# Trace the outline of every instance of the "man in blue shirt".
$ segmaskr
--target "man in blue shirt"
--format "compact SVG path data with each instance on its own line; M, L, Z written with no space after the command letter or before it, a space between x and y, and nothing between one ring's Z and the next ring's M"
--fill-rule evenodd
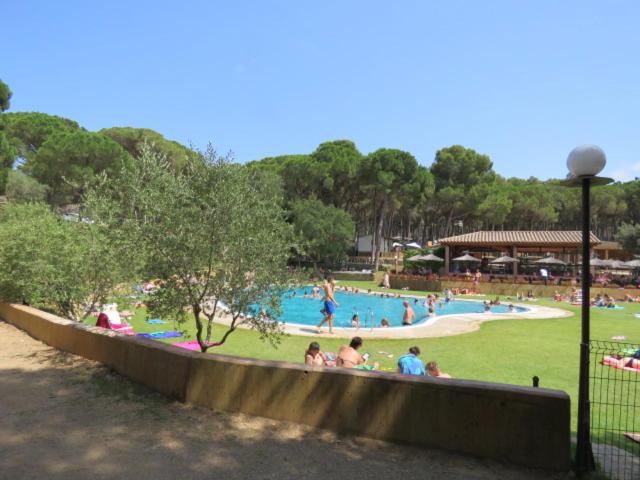
M410 375L425 375L425 371L424 366L418 357L420 354L420 350L418 346L414 346L409 348L409 353L400 357L398 360L398 373Z

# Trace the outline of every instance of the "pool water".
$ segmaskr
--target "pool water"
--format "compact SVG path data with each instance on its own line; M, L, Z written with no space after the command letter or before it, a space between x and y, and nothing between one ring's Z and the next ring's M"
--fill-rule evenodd
M351 319L356 312L360 316L360 328L379 327L382 318L387 318L391 327L402 326L402 319L404 311L403 301L408 299L416 315L414 324L422 324L434 318L428 316L428 310L423 297L418 298L418 303L414 303L414 298L387 298L380 294L372 295L365 293L349 293L341 291L337 291L334 296L339 304L334 317L334 326L339 327L351 327ZM321 311L324 307L323 298L311 298L312 288L309 287L293 290L284 295L281 302L282 312L278 319L288 324L316 325L325 317ZM484 313L484 304L479 301L455 300L446 304L443 297L441 302L436 303L436 317L444 315L478 313ZM508 304L491 307L491 313L508 313ZM516 307L514 312L522 312L528 310L521 307ZM304 292L308 294L305 299Z

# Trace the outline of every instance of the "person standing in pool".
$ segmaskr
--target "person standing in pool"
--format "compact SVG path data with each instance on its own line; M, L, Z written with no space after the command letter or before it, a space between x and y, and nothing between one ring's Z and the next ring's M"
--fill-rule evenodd
M333 277L328 276L325 280L323 287L325 295L324 298L324 312L325 316L318 326L318 333L322 333L321 327L327 322L329 323L329 333L333 335L333 322L336 309L339 305L335 298L334 299L335 283Z
M411 325L415 317L415 314L413 310L408 301L404 300L403 303L405 310L403 317L403 321L402 324L406 326Z

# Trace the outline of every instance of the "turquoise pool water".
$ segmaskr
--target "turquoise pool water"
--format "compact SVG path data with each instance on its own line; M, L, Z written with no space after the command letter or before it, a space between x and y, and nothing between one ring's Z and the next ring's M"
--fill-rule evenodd
M355 312L359 314L361 327L379 327L382 318L387 318L392 327L402 326L402 318L404 311L403 302L406 298L390 298L362 293L357 294L339 291L334 295L340 305L337 309L334 323L335 327L351 327L351 319ZM322 298L311 298L311 287L295 289L284 296L281 303L282 313L278 319L288 324L316 325L322 320L323 315L320 311L324 307ZM484 313L484 307L482 301L455 300L446 304L443 298L441 303L436 304L436 316L457 314ZM419 298L416 304L413 298L408 298L416 315L415 324L423 323L434 318L427 316L428 310L424 303L424 298ZM492 313L508 313L508 304L496 306L490 308ZM517 306L515 312L522 312L528 310ZM303 296L305 292L309 293L307 297Z

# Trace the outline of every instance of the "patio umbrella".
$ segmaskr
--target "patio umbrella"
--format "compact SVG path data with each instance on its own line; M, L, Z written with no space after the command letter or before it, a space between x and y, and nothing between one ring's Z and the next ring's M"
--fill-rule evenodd
M422 255L413 255L413 256L406 259L408 261L414 262L417 261L422 261L423 257Z
M452 259L452 261L461 262L481 262L481 260L468 254L465 254L465 255L458 257Z
M410 243L405 244L406 249L407 248L414 249L418 249L422 248L421 245L415 242L412 242Z
M640 259L636 259L626 262L625 263L626 266L632 268L640 268Z
M617 260L611 259L607 259L609 260L603 260L603 265L612 269L621 269L632 268L624 262Z
M423 261L429 261L440 262L444 262L444 259L441 258L431 253L428 253L430 254L420 256L420 260Z
M500 264L517 263L518 261L517 259L512 257L508 256L505 255L497 258L489 262L489 263L494 264Z
M554 257L550 256L538 260L533 263L539 264L548 265L566 265L566 263Z
M607 261L605 260L603 260L597 257L593 257L595 258L591 258L590 263L591 266L599 267L603 266L607 266Z
M403 247L404 245L398 242L393 242L392 244L392 248Z

